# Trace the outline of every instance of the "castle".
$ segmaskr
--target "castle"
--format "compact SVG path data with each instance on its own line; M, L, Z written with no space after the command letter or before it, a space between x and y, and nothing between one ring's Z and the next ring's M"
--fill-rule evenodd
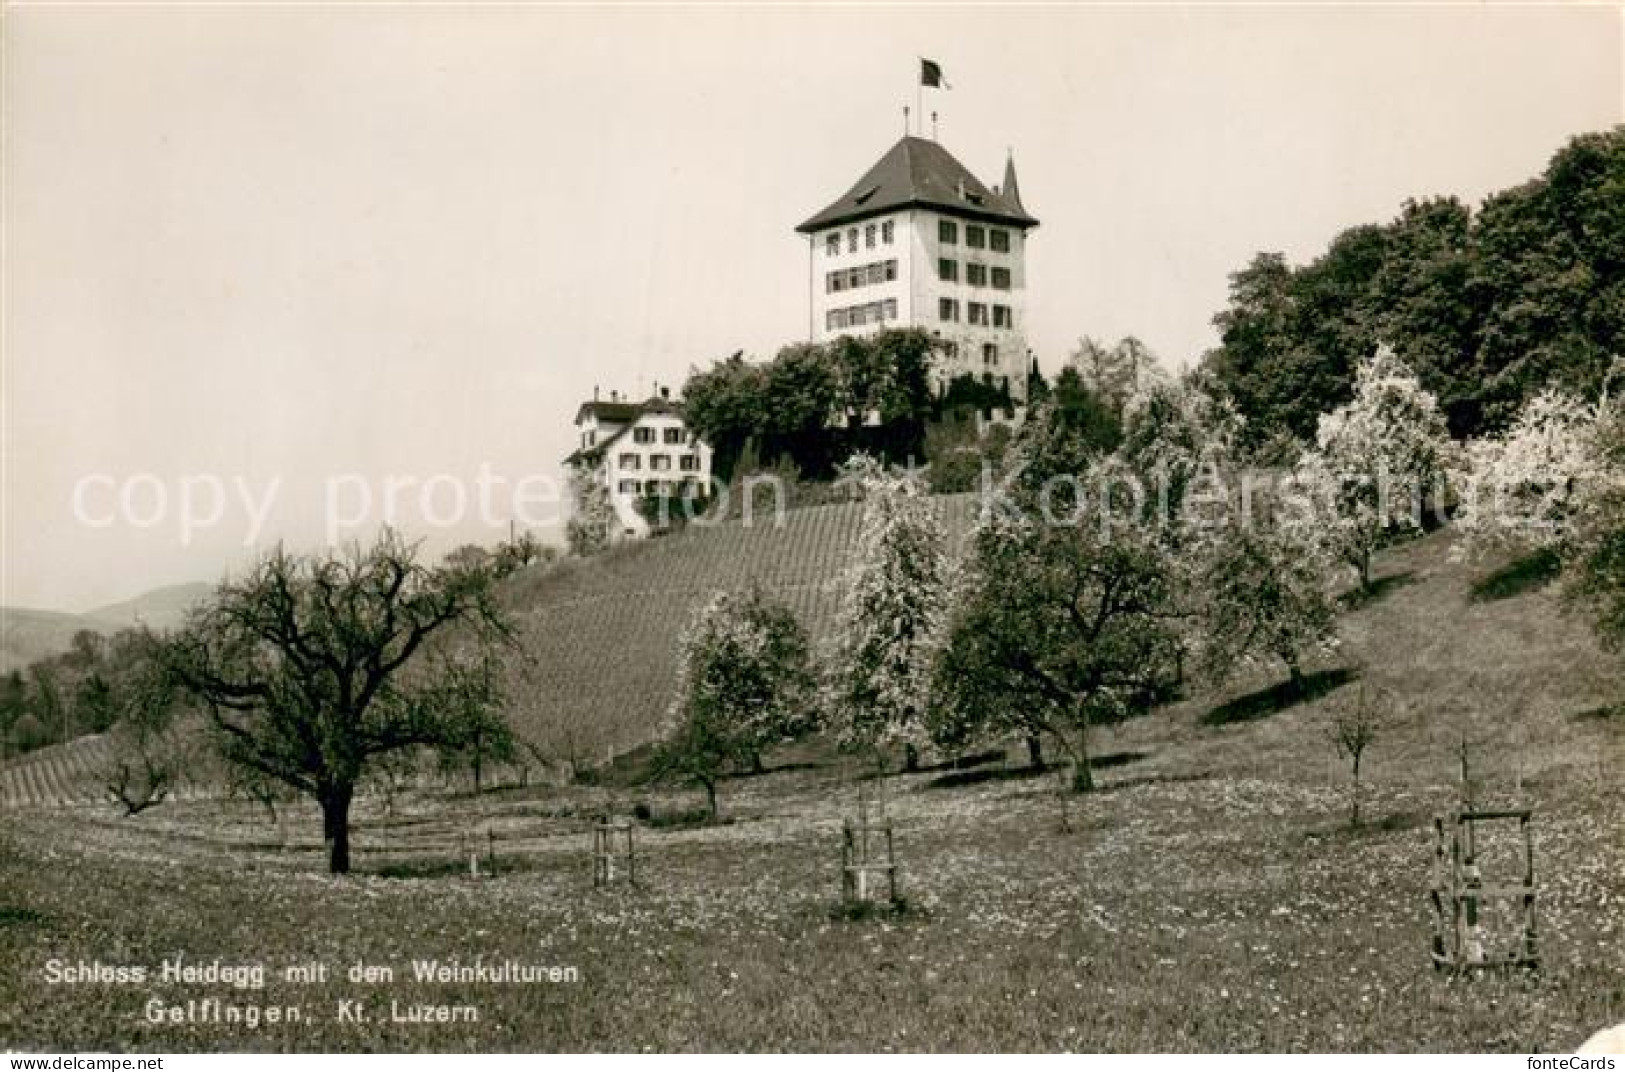
M939 391L962 374L1006 389L1018 403L1025 400L1031 356L1026 339L1026 248L1029 232L1039 224L1022 203L1013 157L1007 159L1002 183L988 188L936 141L906 134L841 196L794 229L807 237L809 249L809 336L813 343L893 327L921 327L942 340L942 360L934 375ZM577 410L578 447L564 462L574 475L605 489L625 537L645 534L649 528L636 507L641 499L710 487L712 451L685 427L681 406L664 391L637 403L614 393L608 401L595 397Z
M809 242L810 337L814 342L891 327L922 327L943 338L944 352L938 387L962 374L1006 385L1017 399L1024 399L1030 356L1026 342L1026 247L1029 232L1039 224L1022 203L1013 157L1007 160L1002 184L988 188L936 141L906 134L839 198L796 228Z

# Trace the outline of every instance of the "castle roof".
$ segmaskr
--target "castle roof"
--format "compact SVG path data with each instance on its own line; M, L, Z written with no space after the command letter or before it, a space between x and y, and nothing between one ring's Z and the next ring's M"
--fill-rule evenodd
M1013 161L1007 162L1005 185L998 193L988 188L936 141L906 135L872 166L843 196L795 228L798 232L809 233L902 208L918 206L969 218L1026 228L1036 226L1039 221L1028 213L1020 202Z

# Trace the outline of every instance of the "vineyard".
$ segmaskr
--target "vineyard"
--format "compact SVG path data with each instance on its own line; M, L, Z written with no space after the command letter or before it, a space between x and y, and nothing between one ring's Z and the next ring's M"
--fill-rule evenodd
M846 502L787 512L780 525L769 518L689 529L656 539L622 544L595 558L540 567L511 581L507 595L520 631L519 648L511 661L510 718L520 737L544 757L578 767L605 761L647 742L670 703L676 679L677 639L697 606L720 589L755 580L795 610L818 644L827 637L838 603L838 583L856 538L862 507ZM0 769L0 807L100 802L106 799L100 774L111 756L112 744L96 736L30 753ZM951 540L964 537L975 515L974 496L943 497L935 501Z
M510 718L519 734L547 755L594 763L647 742L669 705L676 679L677 640L695 609L715 591L755 580L794 610L818 645L827 638L838 604L838 584L856 539L861 507L848 503L791 511L779 526L768 520L692 529L654 540L623 545L591 561L567 563L517 579L510 593L522 630L522 656L515 664ZM964 538L978 506L973 495L938 498L937 504L951 541Z
M104 802L106 798L100 773L111 758L113 745L105 736L85 736L69 743L45 747L13 760L0 770L0 807L20 807L38 805L88 804Z

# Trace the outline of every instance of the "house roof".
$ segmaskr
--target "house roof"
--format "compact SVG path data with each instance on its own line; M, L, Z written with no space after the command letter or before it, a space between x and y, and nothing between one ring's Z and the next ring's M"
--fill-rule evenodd
M642 416L652 414L682 415L681 405L657 394L641 403L588 401L581 405L575 423L580 423L584 415L590 414L604 420L624 423L609 437L591 447L578 449L564 459L566 465L573 465L600 456L610 447L628 434Z
M601 421L628 422L636 418L642 411L642 404L633 402L601 401L595 399L582 403L575 418L575 423L580 424L586 417L594 417Z
M958 215L1026 228L1036 226L1039 221L1027 212L1020 202L1013 161L1007 162L1005 185L998 194L987 187L936 141L906 135L861 177L843 196L795 228L798 232L808 233L905 207L920 206Z

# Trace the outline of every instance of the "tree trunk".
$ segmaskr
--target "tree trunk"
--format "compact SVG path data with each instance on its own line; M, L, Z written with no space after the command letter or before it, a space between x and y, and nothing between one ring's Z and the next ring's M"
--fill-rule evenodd
M1293 654L1284 658L1289 672L1289 680L1288 687L1291 696L1295 698L1304 696L1305 690L1305 678L1299 661Z
M1026 740L1030 769L1037 771L1043 770L1044 764L1041 738L1036 735L1029 735Z
M716 786L714 780L706 779L703 783L707 797L707 804L710 820L715 821L718 815L718 811L716 791Z
M1356 752L1352 760L1351 801L1351 826L1356 827L1360 826L1360 754Z
M763 757L761 751L757 750L753 750L750 755L750 767L752 772L756 774L761 774L765 773L765 767Z
M917 748L912 742L904 744L904 771L909 773L916 772L919 767L919 753Z
M1085 793L1093 791L1095 787L1093 778L1088 739L1089 725L1087 711L1081 713L1077 752L1075 756L1073 780L1073 790L1077 793Z
M481 748L475 747L472 759L472 770L475 796L479 796L482 791L482 761L483 757Z
M323 816L324 838L329 850L330 873L335 874L347 874L350 869L349 813L353 795L353 786L348 785L328 790L320 800Z

